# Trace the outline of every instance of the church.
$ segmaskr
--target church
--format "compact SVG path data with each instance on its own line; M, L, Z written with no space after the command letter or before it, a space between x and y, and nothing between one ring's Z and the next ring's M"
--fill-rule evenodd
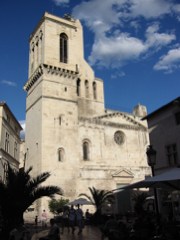
M144 179L149 173L146 156L146 149L149 144L149 139L147 121L141 119L147 115L146 107L139 104L133 108L132 113L111 110L105 108L103 80L96 77L93 70L84 58L83 30L80 21L66 14L63 18L53 15L46 12L39 22L34 31L30 36L29 47L29 68L28 79L24 86L24 90L27 92L26 103L26 125L25 148L26 157L24 165L27 168L33 165L33 174L37 175L48 170L52 176L44 183L48 185L54 184L62 188L65 199L74 200L81 193L89 193L88 187L94 187L98 189L111 190ZM37 214L44 209L48 209L48 203L47 199L43 199L34 204L33 213ZM116 206L116 211L118 211L118 200Z

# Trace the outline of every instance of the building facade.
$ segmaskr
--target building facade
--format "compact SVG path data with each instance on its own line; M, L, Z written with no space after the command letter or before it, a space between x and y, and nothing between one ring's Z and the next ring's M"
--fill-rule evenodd
M149 132L150 141L153 147L157 151L155 168L156 174L158 174L170 168L178 167L180 164L180 108L180 97L178 97L145 117L148 122Z
M147 114L145 106L137 105L131 113L109 110L105 109L104 100L103 80L95 77L93 69L89 65L84 59L83 32L80 21L67 16L62 18L46 13L45 13L35 30L30 37L29 76L24 88L27 93L26 106L26 135L25 139L26 163L26 167L33 166L33 174L36 175L45 171L51 171L51 176L45 184L54 184L60 186L63 190L65 197L71 200L75 198L81 193L89 193L88 187L111 190L116 188L142 179L149 174L149 168L146 159L146 148L149 143L147 124L146 120L142 121L141 118ZM47 207L47 202L43 200L33 207L35 211L39 211Z
M22 129L21 125L19 123L5 102L0 102L0 179L3 181L7 180L6 179L6 175L8 166L8 162L9 163L11 167L18 170L19 169L20 147L21 141L20 136L20 132Z
M145 117L148 122L150 142L153 147L156 151L156 163L154 167L155 171L155 175L165 172L171 169L176 168L180 166L180 105L180 97L179 97L164 105ZM158 202L160 211L163 216L167 219L170 215L175 221L179 221L180 217L179 218L180 206L180 195L179 191L171 189L168 190L167 188L158 190Z

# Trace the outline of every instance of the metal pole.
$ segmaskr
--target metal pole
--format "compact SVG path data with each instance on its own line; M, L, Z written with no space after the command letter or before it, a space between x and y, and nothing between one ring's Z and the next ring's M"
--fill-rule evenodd
M157 220L158 226L160 223L160 215L159 210L158 199L157 194L157 190L154 186L154 191L155 205ZM152 174L153 178L155 176L154 171L154 166L151 166Z

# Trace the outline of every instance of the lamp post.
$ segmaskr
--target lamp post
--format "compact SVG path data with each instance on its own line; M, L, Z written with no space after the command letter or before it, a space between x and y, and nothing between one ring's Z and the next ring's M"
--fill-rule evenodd
M156 150L153 149L152 145L149 145L146 152L147 156L148 165L151 167L152 175L153 176L155 176L154 169L154 167L156 163ZM157 218L157 222L159 225L160 221L159 209L158 202L157 191L155 187L154 190L154 194L155 206Z

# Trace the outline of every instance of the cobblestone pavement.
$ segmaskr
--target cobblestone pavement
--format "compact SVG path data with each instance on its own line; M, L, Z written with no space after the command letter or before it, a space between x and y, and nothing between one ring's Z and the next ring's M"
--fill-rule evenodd
M67 229L65 229L63 234L59 235L61 236L61 240L101 240L101 233L99 229L100 228L94 227L96 226L91 226L87 225L83 230L82 234L78 235L78 230L77 228L73 235L70 230L70 232L69 233ZM41 231L37 229L33 235L31 239L32 240L37 240L41 237L46 235L48 232L48 230L41 230Z

